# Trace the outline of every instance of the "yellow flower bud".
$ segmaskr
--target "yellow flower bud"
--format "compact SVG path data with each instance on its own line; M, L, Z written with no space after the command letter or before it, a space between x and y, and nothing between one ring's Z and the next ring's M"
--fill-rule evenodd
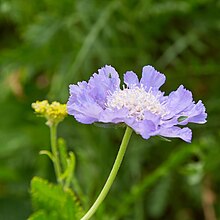
M43 100L45 101L37 101L34 103L32 103L32 107L37 114L46 118L47 120L46 124L50 126L55 125L56 125L64 119L67 115L67 111L66 104L62 104L60 103L55 101L50 104L49 104L47 100Z

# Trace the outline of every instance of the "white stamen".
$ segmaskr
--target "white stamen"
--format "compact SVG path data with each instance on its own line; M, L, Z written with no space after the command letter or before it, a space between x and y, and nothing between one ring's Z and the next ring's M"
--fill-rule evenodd
M146 110L151 112L157 115L163 116L166 114L165 107L159 102L158 97L153 95L152 91L150 90L146 92L142 84L141 87L133 86L130 88L123 88L122 90L118 90L108 96L107 99L106 107L112 109L121 109L125 107L129 110L129 117L134 117L138 120L143 120L144 118L144 113Z

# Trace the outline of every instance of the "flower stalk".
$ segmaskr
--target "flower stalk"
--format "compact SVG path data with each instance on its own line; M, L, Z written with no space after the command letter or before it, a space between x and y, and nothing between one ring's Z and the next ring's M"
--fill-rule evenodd
M49 104L48 100L45 100L41 101L37 101L33 103L32 102L32 107L37 115L43 117L47 120L45 125L48 125L50 129L50 133L51 149L52 152L48 151L43 151L39 152L42 154L46 154L52 161L54 166L57 182L63 186L63 180L62 175L61 164L57 141L57 127L60 122L63 121L67 114L66 104L62 104L58 102L55 101L50 104ZM69 187L69 182L68 185Z
M109 176L102 190L94 203L88 211L81 219L82 220L86 220L90 219L97 209L101 204L107 195L114 181L119 169L123 159L125 153L133 130L129 127L127 126L121 145L116 158L113 166Z
M52 124L50 127L49 125L50 129L50 133L51 149L53 157L53 161L55 172L56 178L58 183L62 185L63 185L61 178L61 171L59 155L57 145L57 126L56 124Z

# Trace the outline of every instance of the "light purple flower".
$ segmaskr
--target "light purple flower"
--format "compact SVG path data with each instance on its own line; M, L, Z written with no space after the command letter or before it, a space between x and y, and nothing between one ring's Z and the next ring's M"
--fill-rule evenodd
M187 142L191 142L192 132L188 127L182 127L190 122L202 124L206 122L207 115L203 104L200 100L196 104L193 100L192 93L184 88L182 85L175 91L166 96L159 89L164 83L166 79L165 75L158 72L151 66L147 66L143 67L142 76L140 82L135 72L129 71L124 74L124 84L121 90L119 75L113 67L107 65L98 70L98 74L96 73L89 79L88 83L84 81L80 82L76 85L70 85L70 96L67 105L68 114L73 115L77 121L86 124L91 124L95 122L110 123L124 123L131 127L136 133L140 134L143 138L147 139L152 136L158 135L166 137L177 137L182 139Z

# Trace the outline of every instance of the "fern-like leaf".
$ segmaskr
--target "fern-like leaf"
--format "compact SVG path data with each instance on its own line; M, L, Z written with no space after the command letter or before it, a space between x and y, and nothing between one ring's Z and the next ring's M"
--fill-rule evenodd
M72 190L68 189L64 191L60 185L52 184L45 180L38 177L34 177L31 182L31 190L32 202L34 207L36 211L28 220L45 220L43 219L52 220L79 220L82 214L82 209L74 194Z

